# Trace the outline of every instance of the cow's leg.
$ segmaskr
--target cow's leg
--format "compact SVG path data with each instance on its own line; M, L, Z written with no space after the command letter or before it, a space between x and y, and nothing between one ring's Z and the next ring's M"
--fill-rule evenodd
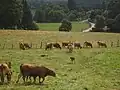
M26 76L26 83L28 81L28 77L30 76Z
M4 83L4 74L1 74L1 82Z
M36 76L33 77L34 81L33 83L36 83Z
M29 76L30 83L32 81L31 78L31 76Z
M20 78L21 78L22 75L20 74L19 73L18 78L16 82L17 83L18 83Z
M24 82L25 84L25 76L22 77Z
M39 83L43 83L43 82L45 79L45 77L42 77L42 81Z
M39 75L39 83L41 83L41 77Z

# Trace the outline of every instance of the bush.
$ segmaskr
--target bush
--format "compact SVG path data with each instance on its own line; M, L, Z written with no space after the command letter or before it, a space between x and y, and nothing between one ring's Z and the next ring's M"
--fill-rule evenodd
M61 23L62 23L60 27L59 26L59 31L67 31L67 32L71 31L72 27L72 23L69 21L65 19L63 19Z

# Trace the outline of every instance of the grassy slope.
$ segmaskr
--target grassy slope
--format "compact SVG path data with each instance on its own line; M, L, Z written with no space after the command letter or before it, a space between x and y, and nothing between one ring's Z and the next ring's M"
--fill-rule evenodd
M11 84L9 85L2 85L0 86L0 90L85 90L82 88L86 87L90 90L120 90L120 59L119 61L120 55L120 48L110 48L110 47L106 49L104 48L100 49L100 48L87 49L83 49L79 50L75 49L73 53L66 53L66 49L59 50L55 49L51 51L46 51L43 49L34 49L22 51L18 49L16 44L16 49L7 49L7 48L11 46L11 43L18 44L19 41L29 42L33 42L35 44L39 44L41 40L42 41L44 42L49 41L64 41L69 40L74 41L76 40L81 42L82 43L87 40L93 42L94 47L96 47L96 43L95 45L96 40L102 40L107 42L108 45L110 41L116 42L117 38L118 39L120 40L120 36L119 34L105 33L74 33L66 33L38 31L37 32L33 31L0 31L0 43L2 48L2 44L6 43L6 49L2 49L0 49L0 62L9 60L12 61L14 73L13 74L13 79ZM56 79L52 77L47 77L44 83L45 84L41 86L39 85L23 85L21 80L19 84L15 84L15 80L17 79L17 75L19 71L19 67L20 63L33 63L39 65L44 65L56 71L57 75ZM70 64L69 56L74 56L76 59L76 63L74 64ZM48 54L48 57L40 57L41 54Z
M38 23L40 30L49 31L58 31L60 24L61 23L40 23L39 25ZM72 30L73 32L76 31L78 32L83 30L90 27L89 26L87 23L73 22L72 21L72 26L73 26Z

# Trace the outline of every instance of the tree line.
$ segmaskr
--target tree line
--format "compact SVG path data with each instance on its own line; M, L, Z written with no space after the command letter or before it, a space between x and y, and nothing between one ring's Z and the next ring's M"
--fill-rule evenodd
M31 12L31 11L26 0L4 0L0 1L0 29L26 29L24 30L29 29L38 29L38 28L35 22L33 22L33 18Z

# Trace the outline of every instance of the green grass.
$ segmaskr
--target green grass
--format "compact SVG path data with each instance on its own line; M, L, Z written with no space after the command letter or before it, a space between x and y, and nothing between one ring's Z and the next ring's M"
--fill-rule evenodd
M11 84L9 85L0 85L0 90L84 90L85 86L89 90L120 90L120 48L116 46L116 42L119 38L120 41L120 36L119 34L107 33L82 33L74 32L66 33L62 32L62 33L58 32L38 31L0 31L0 45L1 43L0 50L0 62L9 61L11 61L13 66L12 69L14 70ZM29 85L25 85L22 80L17 84L15 84L19 70L19 65L22 63L32 63L38 65L43 65L50 68L56 72L57 76L58 77L47 77L44 83L44 85L35 84ZM36 45L37 44L39 45L42 40L44 45L45 42L60 41L58 42L65 41L69 41L67 40L76 41L80 41L82 45L85 40L92 42L94 48L90 49L91 48L85 49L74 49L73 53L67 53L67 49L61 49L63 50L56 49L49 51L45 51L43 46L43 49L31 49L23 51L18 49L18 42L21 41L27 42L31 42ZM109 48L97 48L96 43L97 40L105 41L107 43L108 47ZM71 62L69 58L70 56L74 56L76 58L76 62L75 64L71 64ZM109 44L110 44L110 40L114 42L114 46L112 49ZM12 43L14 44L15 49L8 49L10 48ZM48 54L48 56L44 57L39 56L42 54ZM6 44L5 48L3 50L2 48L4 43Z
M47 31L58 31L59 29L60 23L39 23L38 25L40 29L40 30ZM85 29L89 28L89 24L84 22L83 23L79 22L72 22L72 31L75 32L79 32Z

